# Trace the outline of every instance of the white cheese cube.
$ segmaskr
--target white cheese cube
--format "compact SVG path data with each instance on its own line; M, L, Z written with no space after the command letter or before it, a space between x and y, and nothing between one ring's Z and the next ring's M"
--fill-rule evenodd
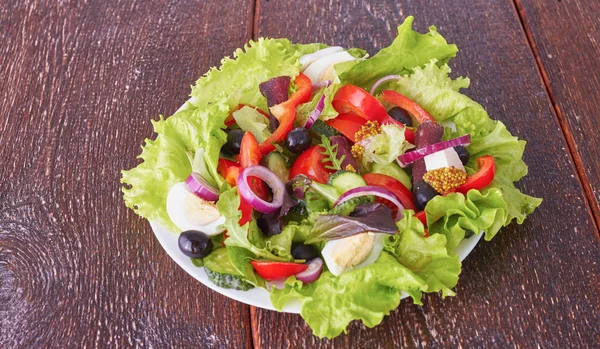
M440 168L450 167L454 166L456 168L466 172L462 163L456 151L452 148L448 148L446 149L429 155L424 158L426 166L426 170L429 171L434 170Z

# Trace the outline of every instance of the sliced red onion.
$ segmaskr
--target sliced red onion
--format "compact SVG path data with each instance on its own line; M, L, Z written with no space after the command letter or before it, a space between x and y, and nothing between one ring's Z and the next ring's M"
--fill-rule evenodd
M330 80L324 80L312 85L312 90L313 92L323 87L328 87L331 85L332 81Z
M325 95L323 94L320 99L316 107L312 112L308 118L303 128L310 129L314 123L318 118L322 112L324 108Z
M307 262L308 268L304 271L295 275L296 279L297 279L305 283L311 283L317 280L322 272L323 262L322 258L317 257Z
M387 200L393 204L398 208L396 216L394 221L399 221L403 216L404 207L394 193L382 187L376 186L362 186L350 190L346 192L335 202L334 206L336 206L343 202L356 197L367 196L376 196Z
M210 201L217 201L219 197L219 191L207 182L200 174L194 172L187 178L186 183L187 187L195 194L199 197L205 200Z
M264 166L256 165L243 169L238 179L238 193L255 209L264 213L274 213L283 205L285 186L281 179L273 172ZM266 182L273 192L273 199L271 203L260 198L253 192L248 183L248 177L256 177Z
M370 94L373 95L377 88L382 84L388 81L394 80L398 80L400 76L396 75L388 75L381 78L374 83L370 90Z
M285 286L285 282L287 279L288 278L284 278L280 279L268 281L268 279L265 284L266 289L270 292L273 287L277 289L283 289Z
M453 147L461 145L466 145L470 144L470 135L468 134L449 140L440 142L414 150L404 154L400 155L397 159L398 164L402 167L405 167L411 163L415 161L423 158L431 154Z

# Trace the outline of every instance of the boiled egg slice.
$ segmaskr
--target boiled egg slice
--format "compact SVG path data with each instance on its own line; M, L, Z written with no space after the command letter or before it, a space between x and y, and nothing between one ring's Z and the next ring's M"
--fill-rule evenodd
M363 233L340 239L332 240L326 243L321 253L329 271L336 276L354 269L367 266L375 262L379 257L383 248L383 244L386 234L380 233Z
M351 55L346 51L339 51L320 58L312 62L306 69L303 73L308 77L309 77L313 84L326 80L332 80L335 76L335 70L333 69L334 65L339 63L356 60L356 58Z
M167 199L167 213L175 225L183 231L192 230L198 230L210 236L219 234L225 230L220 227L225 221L225 217L220 214L215 203L204 200L192 192L183 181L171 187Z
M332 46L313 52L314 53L304 55L299 58L299 63L302 65L301 70L303 70L307 68L309 64L310 64L316 60L334 53L339 52L343 50L343 48L339 46Z

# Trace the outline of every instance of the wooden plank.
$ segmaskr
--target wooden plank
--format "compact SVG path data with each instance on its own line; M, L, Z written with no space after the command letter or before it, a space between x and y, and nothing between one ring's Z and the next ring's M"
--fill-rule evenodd
M456 297L443 300L437 295L426 295L423 307L413 306L407 299L379 326L371 330L356 322L350 325L348 333L330 341L317 339L299 316L252 309L254 342L257 347L498 347L582 347L597 343L600 333L597 324L600 313L600 285L598 281L600 253L596 230L564 139L514 6L511 1L452 1L411 2L383 1L372 3L359 0L336 2L308 0L303 7L287 2L259 1L255 36L287 37L298 42L317 42L366 48L371 54L391 41L395 35L395 27L408 15L414 15L420 32L433 23L450 42L457 43L461 51L452 64L456 75L468 75L473 83L467 94L484 105L493 117L502 120L513 133L528 141L525 158L531 173L518 184L526 192L546 199L541 207L521 226L513 225L506 228L491 242L482 242L464 263Z
M0 6L0 228L0 348L70 347L248 347L252 346L248 307L219 295L200 284L172 262L155 239L148 224L123 205L120 189L120 169L135 167L143 139L152 135L150 121L160 113L168 115L184 103L194 80L247 40L251 26L252 2L224 1L138 2L116 1L66 2L14 1Z
M543 77L567 140L591 204L598 225L600 222L600 169L597 164L600 157L600 136L598 132L600 117L598 110L600 103L600 78L596 71L600 65L600 21L598 17L600 10L600 1L561 1L544 3L516 0L523 24L541 69Z

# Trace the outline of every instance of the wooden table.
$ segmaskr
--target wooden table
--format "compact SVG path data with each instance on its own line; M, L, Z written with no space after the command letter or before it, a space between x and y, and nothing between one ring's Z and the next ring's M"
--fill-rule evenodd
M600 72L600 2L591 0L533 1L522 0L430 1L233 1L45 1L4 1L0 6L0 348L67 347L367 347L598 347L600 343L600 165ZM124 207L120 191L120 169L135 167L142 140L152 135L150 119L176 110L184 102L195 79L248 40L259 36L286 37L298 42L318 42L362 47L373 53L393 40L396 25L409 15L415 15L417 29L424 32L431 23L461 50L452 65L456 75L468 75L473 83L467 93L485 106L492 116L505 122L512 132L528 141L525 156L530 172L518 185L526 192L546 200L523 226L510 225L491 242L480 244L464 263L456 297L443 300L437 295L427 295L421 308L406 300L379 326L370 330L355 321L346 334L330 341L316 339L300 317L253 308L218 295L191 278L169 258L155 239L148 223Z

